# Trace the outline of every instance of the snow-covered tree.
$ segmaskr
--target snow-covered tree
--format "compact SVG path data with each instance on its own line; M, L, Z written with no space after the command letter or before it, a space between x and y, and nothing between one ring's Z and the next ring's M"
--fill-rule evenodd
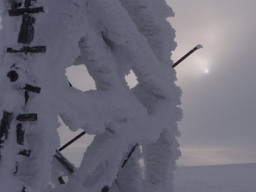
M175 166L175 161L179 155L178 145L176 138L179 134L176 124L181 117L181 111L178 107L179 103L180 91L175 84L176 79L170 56L176 45L174 41L174 31L165 18L173 16L173 12L164 0L110 0L106 1L96 0L6 0L1 2L2 28L1 32L0 83L0 109L1 113L0 136L1 141L0 156L0 191L16 192L73 191L99 192L114 191L119 192L138 191L172 191L172 172ZM68 127L74 131L81 127L87 134L96 135L85 153L80 167L75 170L66 184L60 187L52 184L51 172L55 169L52 163L54 159L55 151L59 144L57 131L59 115ZM96 90L92 90L83 92L71 87L65 74L66 67L82 64L86 66L96 85ZM124 77L132 71L136 75L138 84L130 90ZM139 162L142 158L143 166Z

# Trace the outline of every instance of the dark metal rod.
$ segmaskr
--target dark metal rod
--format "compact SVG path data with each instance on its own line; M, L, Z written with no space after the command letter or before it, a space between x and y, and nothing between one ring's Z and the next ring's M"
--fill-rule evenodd
M54 156L71 174L75 171L75 166L68 161L60 152L57 148L56 153Z
M126 157L121 167L123 168L126 164L132 155L136 148L137 148L138 144L135 144L131 149L130 151Z
M70 145L81 137L85 134L87 133L84 131L82 132L78 135L62 146L57 150L61 151Z
M202 48L202 45L198 45L195 47L186 54L171 66L174 68L180 63L184 60L194 52L199 49Z
M139 145L136 143L131 149L127 155L121 166L121 169L125 167L126 164L134 152L135 150ZM108 187L110 186L104 186L101 191L102 192L109 192L109 191L111 187L112 186ZM118 174L117 172L117 176L113 183L117 181Z

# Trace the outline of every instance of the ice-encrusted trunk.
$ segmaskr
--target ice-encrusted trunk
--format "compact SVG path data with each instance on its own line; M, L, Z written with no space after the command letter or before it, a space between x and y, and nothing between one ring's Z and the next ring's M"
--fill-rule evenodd
M58 144L58 141L56 128L58 125L56 118L51 112L47 114L51 110L45 100L44 89L42 79L38 78L40 72L36 70L46 63L42 60L45 56L47 49L46 42L41 41L41 37L37 35L37 19L45 16L45 10L40 1L32 0L6 0L1 2L1 15L3 20L1 34L1 64L0 87L1 91L0 108L1 117L0 132L1 146L0 153L1 157L0 164L0 191L20 192L39 191L44 191L50 182L51 166L52 157Z
M3 28L1 32L1 56L0 108L2 112L2 117L0 135L2 140L0 152L2 157L0 164L1 190L10 192L45 191L81 192L132 191L172 191L172 172L175 166L175 161L179 155L178 145L176 139L178 132L176 123L181 117L179 106L180 91L175 84L175 74L170 56L176 45L174 41L174 31L166 19L174 14L164 0L107 0L6 0L1 5L3 20ZM80 167L73 173L68 182L60 187L56 185L47 187L56 178L51 181L51 169L58 169L51 164L58 143L57 128L59 115L63 121L71 130L83 129L87 134L96 135L85 153ZM96 90L82 92L71 87L65 74L65 69L71 65L84 64L96 84ZM132 70L136 76L138 83L134 88L130 89L125 81L125 77ZM144 169L139 162L141 157L144 162Z
M172 173L175 168L175 161L180 156L179 145L175 137L179 135L176 122L181 119L181 111L177 106L179 103L179 89L174 85L175 76L170 76L173 94L172 101L169 101L173 104L171 108L169 122L164 125L162 133L156 142L151 144L143 145L142 149L143 151L143 157L145 169L145 179L143 187L146 191L173 191L172 184L173 177ZM129 1L121 0L121 1L136 25L139 31L146 37L150 47L159 61L159 67L164 67L165 64L169 65L170 61L171 51L175 50L176 44L174 41L175 33L166 19L166 18L174 15L173 11L167 6L165 0L155 1L151 1L133 0ZM138 98L142 98L141 101L149 110L155 107L155 100L151 98L152 100L147 99L143 101L143 87L138 86L133 89ZM145 97L150 97L148 92L145 93L149 96ZM154 109L150 112L154 113Z

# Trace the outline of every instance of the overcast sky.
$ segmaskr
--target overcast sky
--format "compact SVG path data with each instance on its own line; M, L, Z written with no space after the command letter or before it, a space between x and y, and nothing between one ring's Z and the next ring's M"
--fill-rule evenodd
M256 162L256 152L255 148L256 144L256 89L255 85L256 77L256 64L255 60L256 42L256 17L255 13L256 5L256 0L168 0L176 15L170 21L176 31L176 39L178 46L173 55L172 59L175 61L192 48L199 43L205 47L198 51L176 68L178 79L178 85L183 89L182 106L184 113L184 117L179 125L182 135L180 141L183 157L179 160L179 164L191 165Z
M256 144L256 87L255 89L256 71L255 53L256 47L256 17L255 13L256 5L256 0L168 0L175 13L175 17L170 19L170 21L176 31L176 40L178 44L177 48L173 53L172 59L176 61L188 51L198 44L202 44L204 48L199 50L181 64L176 68L178 80L177 83L183 90L182 105L184 117L178 125L182 135L179 139L183 156L178 160L178 165L201 165L235 163L245 163L256 162L256 152L255 148ZM89 77L75 75L73 84L85 82L84 89L88 89L93 88L93 82ZM82 72L79 68L75 73ZM80 143L86 142L86 137Z

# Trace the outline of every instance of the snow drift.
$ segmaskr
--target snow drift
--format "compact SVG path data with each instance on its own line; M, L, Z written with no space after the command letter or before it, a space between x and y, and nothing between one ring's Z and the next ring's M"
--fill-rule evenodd
M256 185L255 181L256 173L256 166L255 162L250 164L238 164L216 165L206 166L184 167L178 167L176 171L175 170L174 188L176 192L188 192L192 191L203 192L240 192L244 191L248 192L252 192L256 191Z

